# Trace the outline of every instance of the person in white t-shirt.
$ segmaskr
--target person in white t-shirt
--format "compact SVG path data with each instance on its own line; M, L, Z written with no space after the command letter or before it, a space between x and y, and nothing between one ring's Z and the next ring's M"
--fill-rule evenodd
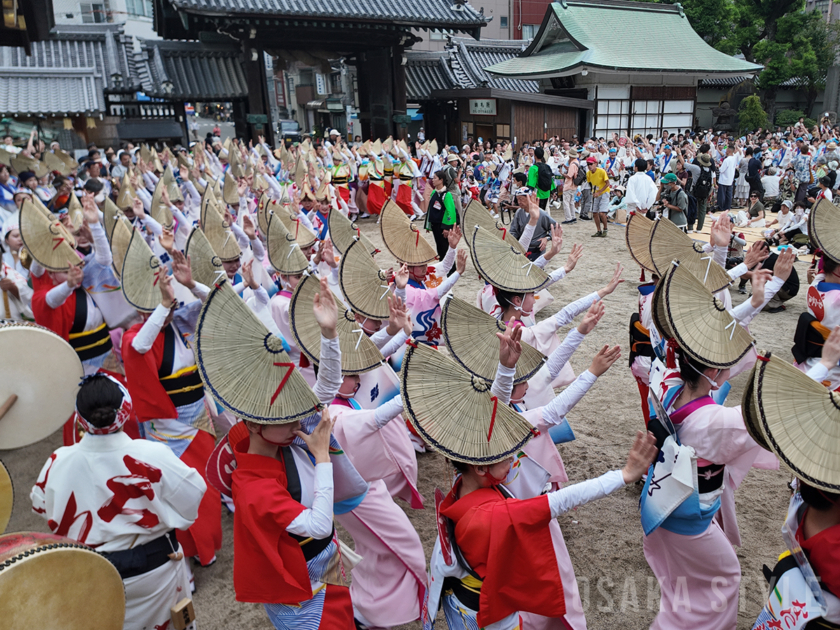
M735 171L738 165L739 158L734 155L734 147L728 146L726 150L726 155L719 169L718 180L718 201L719 211L727 212L731 209L735 175Z
M780 179L777 168L771 166L767 171L767 173L761 179L761 184L764 191L764 197L763 202L766 208L772 207L778 198L780 185Z

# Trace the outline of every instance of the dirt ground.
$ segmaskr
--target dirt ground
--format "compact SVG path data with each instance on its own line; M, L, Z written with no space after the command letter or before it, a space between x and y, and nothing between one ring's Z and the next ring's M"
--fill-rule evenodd
M578 578L589 627L598 630L647 628L654 618L659 600L656 582L644 558L638 508L640 486L631 486L560 517L560 523ZM623 227L611 224L607 239L592 239L593 223L580 221L566 230L563 252L548 268L561 266L573 243L583 243L585 255L571 274L550 289L557 300L539 316L548 316L572 301L603 286L611 276L616 261L624 264L626 282L605 300L606 315L570 360L577 374L586 369L598 348L605 343L627 346L629 319L637 304L638 270L625 247ZM643 426L638 392L623 351L621 358L568 416L577 440L559 447L571 482L581 481L622 466L634 433ZM787 473L752 470L737 493L737 509L743 544L737 551L743 569L738 628L751 628L765 598L762 564L772 565L783 547L780 531L788 502ZM225 630L233 628L268 630L272 628L261 606L235 602L232 580L232 514L223 513L224 544L213 567L195 569L197 589L194 599L200 630ZM0 457L11 472L16 492L14 511L7 531L48 531L45 522L31 511L28 493L48 455L61 444L61 431L40 443L18 450L0 452ZM429 554L435 538L433 495L435 486L448 490L451 477L441 456L431 453L419 455L419 488L426 501L426 509L415 511L403 504ZM798 315L806 309L804 288L783 313L760 315L750 326L760 348L770 349L791 362L790 348ZM456 295L473 303L482 284L469 262L467 272L454 289ZM747 373L735 378L727 405L739 404ZM360 228L377 243L381 243L378 226L366 219ZM376 257L384 268L392 264L387 249ZM797 262L796 269L804 285L806 264ZM13 365L12 357L3 357L4 370ZM731 288L736 305L745 298ZM416 623L401 627L413 630L421 626ZM562 211L554 216L562 221Z

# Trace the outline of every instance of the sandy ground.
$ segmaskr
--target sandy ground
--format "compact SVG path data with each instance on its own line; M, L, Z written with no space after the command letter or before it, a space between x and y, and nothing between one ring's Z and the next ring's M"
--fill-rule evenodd
M655 580L644 558L638 510L640 486L633 486L560 517L560 524L577 574L590 629L647 628L655 616L659 600ZM606 373L568 417L578 439L560 448L571 482L584 480L621 466L634 433L643 425L638 391L623 352L622 358ZM611 225L607 239L592 239L593 223L580 221L566 230L563 252L568 252L573 242L584 244L584 256L570 276L550 289L556 300L541 316L556 312L564 305L602 287L611 276L615 262L626 264L625 282L605 301L607 312L596 330L588 336L571 361L576 373L585 370L601 344L627 344L629 319L637 304L638 269L625 248L623 227ZM737 494L737 508L743 545L738 551L743 573L738 628L751 628L765 598L762 564L772 565L783 547L780 531L788 502L787 473L752 470ZM245 629L268 630L272 627L260 606L235 602L232 580L232 515L224 513L224 544L213 567L195 569L197 591L193 599L201 630ZM9 531L48 531L45 522L31 511L28 494L44 461L62 443L59 431L46 440L23 449L0 452L0 457L11 472L17 494ZM435 538L433 499L434 487L449 488L450 476L443 458L433 452L419 456L419 488L428 507L415 512L403 504L429 554ZM763 314L750 326L761 348L766 348L791 361L790 349L796 320L805 309L804 289L781 314ZM466 275L455 287L455 294L473 303L481 283L469 261ZM747 373L736 378L727 404L739 404ZM378 228L371 220L364 220L361 229L377 243L381 243ZM393 262L386 251L376 257L385 268ZM795 268L804 284L806 266L799 262ZM745 297L732 290L736 305ZM11 357L3 357L5 370L9 368ZM551 269L565 262L563 254ZM419 622L401 628L417 629ZM562 221L562 211L553 215Z

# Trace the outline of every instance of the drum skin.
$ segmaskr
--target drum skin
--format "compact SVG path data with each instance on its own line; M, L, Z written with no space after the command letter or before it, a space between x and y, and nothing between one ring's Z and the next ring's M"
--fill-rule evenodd
M3 533L10 520L14 503L14 491L10 475L1 460L0 462L0 534Z
M11 629L122 630L125 614L125 598L123 584L116 569L110 562L90 548L69 539L41 533L21 532L0 536L0 626Z

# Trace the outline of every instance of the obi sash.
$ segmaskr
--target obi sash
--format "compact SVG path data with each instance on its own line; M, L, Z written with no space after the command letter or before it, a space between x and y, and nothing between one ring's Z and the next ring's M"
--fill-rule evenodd
M183 368L174 373L172 371L175 353L176 336L178 333L172 324L164 329L164 345L163 356L158 374L161 384L176 408L195 403L204 398L204 389L196 364Z
M108 327L105 323L94 329L89 331L84 330L87 321L88 309L87 295L83 289L77 287L76 294L74 319L67 339L77 353L81 361L86 361L100 356L110 351L113 345Z

